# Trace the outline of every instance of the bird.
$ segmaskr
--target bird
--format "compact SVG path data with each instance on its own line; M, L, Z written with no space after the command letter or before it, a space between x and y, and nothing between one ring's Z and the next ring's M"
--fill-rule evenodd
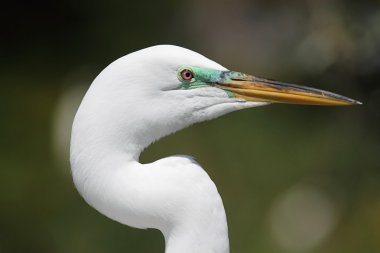
M210 120L234 111L276 103L308 104L313 105L354 105L360 102L331 92L262 78L230 70L198 53L182 47L171 45L155 45L126 55L116 60L109 65L95 78L82 100L73 121L70 146L70 161L73 180L76 188L85 201L100 213L113 220L131 227L142 229L152 228L160 230L165 238L165 253L228 253L230 250L226 215L222 200L216 186L207 173L195 159L190 156L182 155L169 156L150 163L143 164L139 162L140 153L152 143L163 137L196 123Z

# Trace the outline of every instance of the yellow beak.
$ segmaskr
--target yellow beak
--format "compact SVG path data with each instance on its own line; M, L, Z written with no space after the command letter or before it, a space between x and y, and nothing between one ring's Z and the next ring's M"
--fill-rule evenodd
M361 102L333 93L327 91L291 84L270 80L263 79L237 72L230 71L226 71L215 85L215 86L224 90L232 92L235 98L251 101L263 102L284 103L294 104L313 105L341 106L346 105L354 105L361 104Z

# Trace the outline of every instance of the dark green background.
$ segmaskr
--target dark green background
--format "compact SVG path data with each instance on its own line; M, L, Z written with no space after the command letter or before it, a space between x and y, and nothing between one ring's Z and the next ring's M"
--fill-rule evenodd
M229 222L231 252L312 252L335 253L380 252L380 2L367 0L305 1L250 1L246 0L224 1L78 1L17 0L2 4L0 12L0 84L0 110L2 117L0 128L0 252L71 252L164 252L164 239L158 231L133 229L107 219L88 206L77 193L71 180L67 148L68 135L72 113L84 91L99 72L110 62L130 52L155 44L175 44L197 51L231 69L269 78L327 89L362 101L364 105L351 107L324 107L275 105L236 112L213 121L199 124L155 143L142 154L142 162L148 162L172 154L188 154L194 156L213 178L223 198ZM282 242L273 230L273 213L278 213L278 203L295 193L305 195L306 203L290 202L292 216L287 220L284 228L293 240L293 246ZM324 209L326 200L334 214L329 231L318 243L304 247L298 246L307 240L302 235L316 232L310 209L317 210L317 217ZM306 226L305 233L293 233L301 224ZM315 202L310 190L320 197L322 202Z

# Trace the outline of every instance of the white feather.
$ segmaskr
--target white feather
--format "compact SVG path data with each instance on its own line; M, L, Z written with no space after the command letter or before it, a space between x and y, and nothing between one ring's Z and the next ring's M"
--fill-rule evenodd
M78 191L89 204L107 217L127 225L138 228L155 228L161 230L165 237L167 253L194 253L229 252L228 229L222 201L216 187L205 171L192 158L181 156L174 156L162 159L149 164L142 164L138 161L141 151L153 142L164 136L175 132L192 124L214 118L235 110L256 106L264 103L244 102L229 98L224 91L212 87L187 90L176 90L180 83L176 72L179 67L186 65L225 70L225 68L197 53L175 46L163 45L148 48L132 53L117 60L104 69L94 81L84 98L77 113L73 124L70 155L73 178Z

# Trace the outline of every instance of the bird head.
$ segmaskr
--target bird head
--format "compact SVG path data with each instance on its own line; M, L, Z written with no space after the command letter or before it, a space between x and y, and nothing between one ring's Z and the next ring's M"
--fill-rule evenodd
M112 63L102 71L94 81L83 101L77 115L87 117L88 126L109 126L98 130L107 133L104 129L113 129L110 134L124 131L125 127L134 128L134 138L139 138L139 141L146 139L144 146L155 140L192 124L214 118L235 110L264 105L271 103L286 103L312 105L352 105L361 103L352 99L329 92L307 87L269 80L238 72L229 70L217 63L193 51L180 47L168 45L159 45L140 50L120 58ZM92 122L100 119L103 122Z

